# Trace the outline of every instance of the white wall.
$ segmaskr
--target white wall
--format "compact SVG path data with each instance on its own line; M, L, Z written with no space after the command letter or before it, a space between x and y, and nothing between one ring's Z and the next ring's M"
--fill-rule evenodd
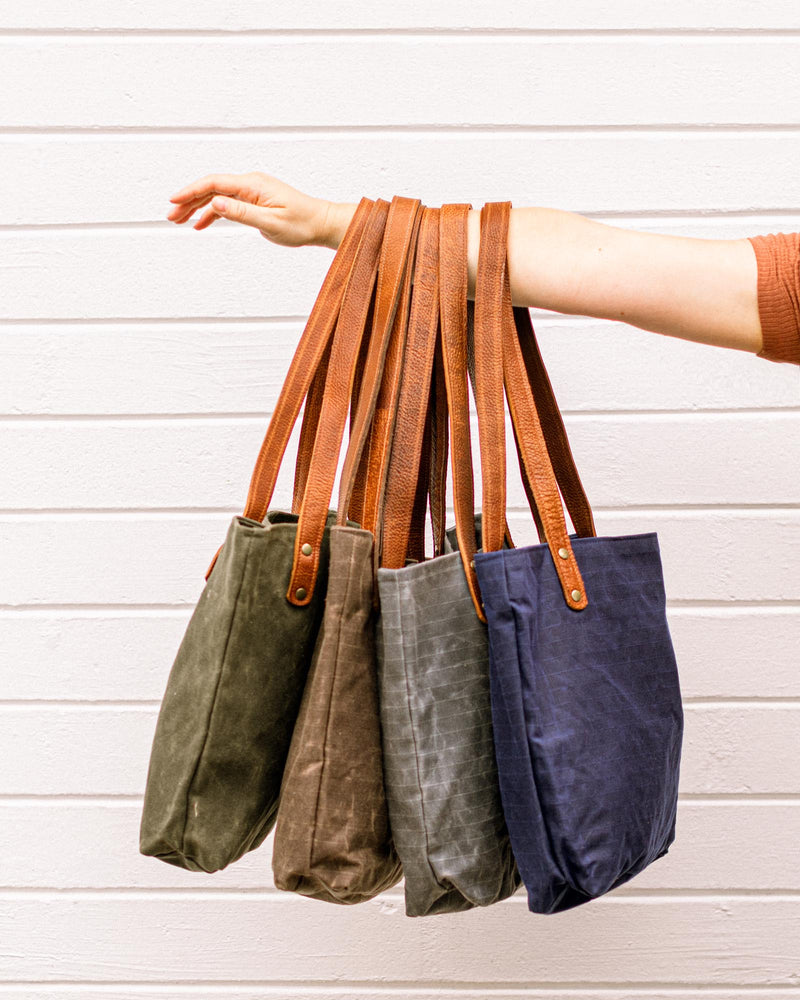
M615 894L555 918L530 915L521 896L481 912L411 921L397 891L356 908L334 908L273 890L267 845L215 877L188 873L137 854L141 798L156 713L174 652L231 516L242 509L251 467L293 347L332 255L327 249L280 249L225 221L200 234L165 222L169 193L206 171L266 170L311 193L340 200L409 194L429 203L500 200L567 208L622 225L699 236L738 236L800 229L800 14L795 0L546 2L495 7L465 0L431 0L423 4L200 2L12 2L0 3L0 309L3 367L0 398L0 998L288 1000L567 997L571 1000L694 997L778 999L800 993L800 482L800 382L797 369L585 318L533 315L601 534L658 530L685 702L686 730L677 839L668 855ZM517 539L535 541L520 488L510 492ZM276 501L288 501L286 474Z

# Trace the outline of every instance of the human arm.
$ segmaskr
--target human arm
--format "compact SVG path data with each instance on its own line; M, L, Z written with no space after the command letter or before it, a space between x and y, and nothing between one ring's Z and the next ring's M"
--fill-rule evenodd
M577 214L552 208L518 207L510 212L508 260L513 304L621 321L652 332L758 354L766 359L800 364L800 233L730 240L669 236L608 225ZM186 222L198 208L206 208L193 228L205 229L221 216L254 227L273 242L287 246L320 245L336 250L356 208L355 204L332 202L310 197L265 173L210 175L185 187L170 199L175 204L166 217L176 223ZM473 299L480 233L480 208L468 213L468 295Z
M619 321L654 332L689 340L756 353L763 347L758 307L756 256L748 239L717 240L656 234L608 225L571 212L541 207L511 208L508 241L508 271L513 304ZM356 205L336 203L328 213L326 228L321 234L318 242L335 249ZM471 210L468 221L469 298L473 298L480 236L480 209Z

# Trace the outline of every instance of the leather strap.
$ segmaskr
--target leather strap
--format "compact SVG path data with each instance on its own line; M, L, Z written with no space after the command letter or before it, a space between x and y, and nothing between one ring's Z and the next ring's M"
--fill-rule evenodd
M441 555L445 552L446 526L446 491L449 444L448 435L448 409L445 379L440 314L440 328L435 347L430 402L431 409L430 428L431 440L429 493L434 552L434 557ZM440 302L441 300L441 256L440 258Z
M425 560L426 523L426 513L431 485L432 459L433 409L432 391L428 392L428 401L416 489L413 503L405 563L418 563Z
M371 218L376 202L363 196L360 201L342 239L320 289L293 357L259 452L251 478L244 515L258 521L263 521L273 494L279 468L300 409L336 326L345 289L361 239ZM221 544L204 575L208 579L222 548Z
M355 422L362 377L371 338L364 337L357 365L350 405L349 431L351 438ZM361 462L355 478L352 492L351 509L348 514L348 518L362 525L362 518L366 480L366 469ZM372 301L368 322L369 329L372 330L374 326L374 307L378 294L376 290L376 294ZM377 279L380 285L380 271Z
M597 536L592 511L575 464L560 410L536 339L528 307L513 307L514 320L527 374L558 484L565 501L575 532L581 537Z
M363 370L356 414L342 471L337 518L338 523L345 523L352 495L353 487L374 415L384 372L384 365L407 272L412 238L417 230L417 217L421 208L421 200L395 196L392 200L381 250L378 271L378 281L373 330ZM370 482L365 491L365 501L371 495L374 484Z
M372 531L375 537L373 572L376 580L380 561L384 501L390 457L396 422L397 407L403 370L404 356L410 309L412 284L419 230L422 214L422 205L415 219L401 293L384 364L384 370L368 442L362 461L366 468L362 527ZM376 607L380 605L376 586L375 591Z
M465 574L474 606L480 619L486 621L473 560L476 549L474 513L474 487L471 442L468 378L468 319L473 307L468 299L467 222L471 204L447 204L442 206L440 214L440 313L443 369L449 413L452 450L451 467L456 536Z
M375 204L355 257L342 300L334 336L318 427L295 537L294 560L286 596L291 603L301 606L308 604L314 591L319 565L321 547L352 393L356 367L362 340L366 334L367 320L376 280L380 252L390 206L380 198Z
M292 507L292 513L299 513L300 507L306 486L313 447L319 420L332 343L332 338L328 344L310 386L306 398L296 460Z
M471 385L472 385L473 397L475 397L475 372L474 349L474 325L475 305L474 300L468 300L467 305L467 367ZM510 531L507 520L505 522L505 542L507 547L511 548L515 547Z
M487 246L494 264L499 246L501 296L500 323L503 378L512 422L515 428L524 470L536 498L547 542L566 602L573 610L581 610L588 605L584 584L568 535L561 498L537 408L534 402L514 319L507 265L507 240L511 202L486 203L482 211L482 223L485 212L487 234L491 235ZM480 386L477 364L477 344L476 340L476 372Z
M505 416L503 397L503 359L501 339L503 299L502 290L505 267L506 246L503 237L502 219L485 204L480 213L480 239L475 288L474 324L475 401L477 410L481 461L482 497L482 547L485 552L500 550L503 544L506 495Z
M421 462L439 314L439 208L424 207L418 237L411 305L395 424L395 432L390 454L382 522L382 540L381 565L390 568L402 568L405 564Z

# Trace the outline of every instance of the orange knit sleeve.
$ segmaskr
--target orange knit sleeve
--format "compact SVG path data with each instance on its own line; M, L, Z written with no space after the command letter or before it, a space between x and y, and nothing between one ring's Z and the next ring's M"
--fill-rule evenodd
M762 332L763 345L757 356L773 361L800 365L800 233L772 233L765 236L760 235L747 237L754 249L757 261L758 277L758 306Z

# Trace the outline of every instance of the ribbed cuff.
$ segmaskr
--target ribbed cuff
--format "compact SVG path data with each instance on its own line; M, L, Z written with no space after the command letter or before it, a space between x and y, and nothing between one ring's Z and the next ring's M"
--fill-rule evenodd
M761 235L747 237L754 249L758 268L758 305L761 324L763 345L757 356L774 362L800 365L800 233L773 233L765 236Z

